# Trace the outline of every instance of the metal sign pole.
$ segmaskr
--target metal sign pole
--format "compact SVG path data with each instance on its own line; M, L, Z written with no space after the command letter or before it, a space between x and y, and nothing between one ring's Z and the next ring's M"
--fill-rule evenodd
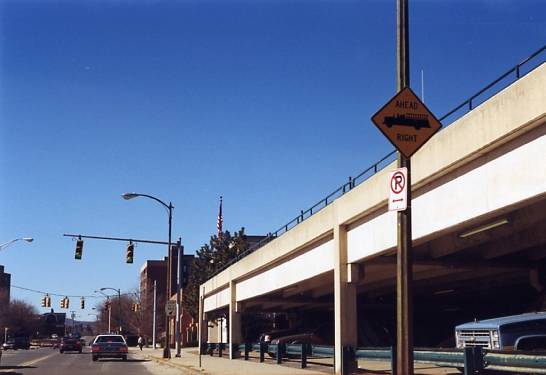
M413 317L412 294L412 254L411 211L411 166L410 159L398 152L398 168L407 167L407 210L397 212L397 342L397 375L413 375ZM409 64L409 47L408 0L397 0L397 92L409 86L410 77Z

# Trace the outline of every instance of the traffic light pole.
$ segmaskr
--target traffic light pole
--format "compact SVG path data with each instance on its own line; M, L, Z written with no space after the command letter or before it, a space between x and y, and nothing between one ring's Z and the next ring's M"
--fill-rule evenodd
M165 245L169 244L168 242L151 240L135 239L130 238L110 237L98 236L94 236L75 234L63 234L63 236L81 239L82 238L92 239L107 240L117 241L132 242L145 243Z

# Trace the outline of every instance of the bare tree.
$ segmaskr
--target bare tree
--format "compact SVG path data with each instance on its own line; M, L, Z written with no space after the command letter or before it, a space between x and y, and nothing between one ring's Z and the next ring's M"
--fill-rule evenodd
M7 327L10 334L10 336L26 336L30 337L36 335L39 325L39 316L34 306L20 300L13 300L8 305L1 308L0 315L0 327Z

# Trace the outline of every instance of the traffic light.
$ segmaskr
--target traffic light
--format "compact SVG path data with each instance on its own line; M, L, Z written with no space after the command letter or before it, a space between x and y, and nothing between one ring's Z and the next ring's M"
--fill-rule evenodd
M68 297L64 297L63 299L62 297L60 304L61 308L63 308L68 309L69 307L69 299Z
M85 299L82 297L81 296L80 303L80 309L85 309Z
M131 310L134 312L136 312L136 305L134 302L131 306Z
M46 301L46 306L44 306L50 308L51 306L51 298L47 293L46 295L46 299L45 303Z
M47 298L45 295L43 298L42 296L41 303L41 307L47 307Z
M126 263L133 263L134 251L134 244L131 242L130 242L127 247L126 252Z
M80 239L76 241L75 259L77 260L81 260L82 256L83 249L83 245L84 241Z

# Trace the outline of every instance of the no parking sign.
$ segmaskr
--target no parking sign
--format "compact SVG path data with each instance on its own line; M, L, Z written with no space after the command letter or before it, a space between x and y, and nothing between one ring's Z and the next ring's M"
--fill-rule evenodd
M389 200L388 204L389 208L389 211L403 211L407 209L407 168L404 167L396 169L390 173L389 178Z

